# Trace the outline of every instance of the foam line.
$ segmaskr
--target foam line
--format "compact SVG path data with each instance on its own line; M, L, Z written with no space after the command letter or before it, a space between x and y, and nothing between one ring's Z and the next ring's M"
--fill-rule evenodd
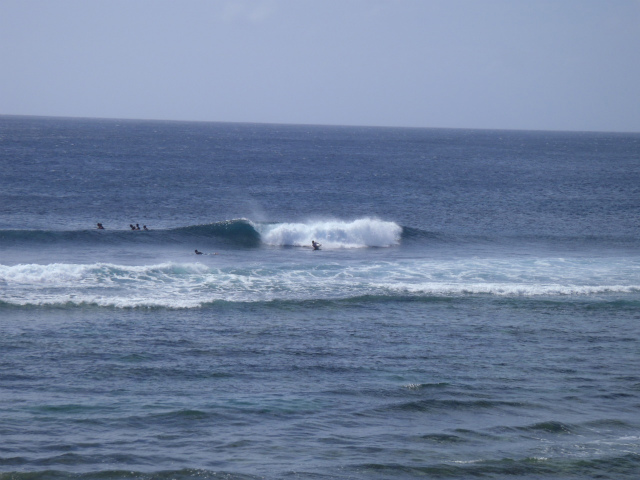
M352 265L328 264L321 268L316 264L283 265L275 264L220 266L209 266L198 263L165 263L143 266L120 265L105 263L87 264L23 264L11 266L0 265L0 305L78 305L87 304L118 307L142 307L195 308L213 302L248 302L326 300L357 298L370 295L392 299L402 297L457 297L483 295L501 297L626 296L640 293L637 271L632 265L627 268L609 261L596 265L591 261L571 262L549 259L543 262L488 262L472 260L449 263L443 262L369 262Z

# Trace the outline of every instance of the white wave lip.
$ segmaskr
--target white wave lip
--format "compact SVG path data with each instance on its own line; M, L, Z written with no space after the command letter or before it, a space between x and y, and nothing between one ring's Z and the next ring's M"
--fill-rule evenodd
M319 242L325 248L353 248L376 247L389 247L399 244L402 231L402 227L393 222L372 218L363 218L350 221L331 220L302 223L285 223L273 225L263 225L258 227L263 243L275 246L309 246L312 240Z

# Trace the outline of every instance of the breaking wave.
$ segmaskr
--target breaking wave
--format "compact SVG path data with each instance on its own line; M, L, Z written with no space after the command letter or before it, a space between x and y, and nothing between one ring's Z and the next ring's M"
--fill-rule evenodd
M351 221L332 220L301 223L259 223L246 219L236 219L212 223L165 229L154 229L147 231L138 231L109 229L103 230L0 230L0 246L40 244L106 244L110 245L125 244L179 244L210 239L233 246L254 247L263 244L275 246L298 246L309 245L314 238L326 248L388 247L399 244L403 228L395 223L371 218L362 218Z
M387 247L399 244L403 229L397 223L369 218L364 218L348 222L338 220L320 221L305 223L289 223L265 224L258 227L264 244L280 246L302 246L309 245L312 240L316 240L326 248L351 248L374 247Z

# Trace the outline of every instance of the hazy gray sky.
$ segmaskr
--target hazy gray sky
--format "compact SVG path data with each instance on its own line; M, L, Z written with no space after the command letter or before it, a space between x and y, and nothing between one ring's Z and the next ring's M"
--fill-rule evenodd
M0 0L0 114L252 122L479 128L640 131L640 0L39 0Z

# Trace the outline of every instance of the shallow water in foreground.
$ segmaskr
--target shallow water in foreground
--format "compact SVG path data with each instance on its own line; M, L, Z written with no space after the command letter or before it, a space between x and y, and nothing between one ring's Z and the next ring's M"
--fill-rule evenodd
M144 471L192 469L266 476L293 473L352 477L427 474L444 476L517 473L567 478L582 472L611 474L611 468L630 477L638 468L638 396L640 381L636 371L639 332L637 302L583 302L470 298L458 299L408 297L403 299L371 299L214 305L203 309L181 311L104 309L93 307L47 310L44 320L41 309L4 311L2 417L3 463L16 472L29 468L90 472L95 469Z

